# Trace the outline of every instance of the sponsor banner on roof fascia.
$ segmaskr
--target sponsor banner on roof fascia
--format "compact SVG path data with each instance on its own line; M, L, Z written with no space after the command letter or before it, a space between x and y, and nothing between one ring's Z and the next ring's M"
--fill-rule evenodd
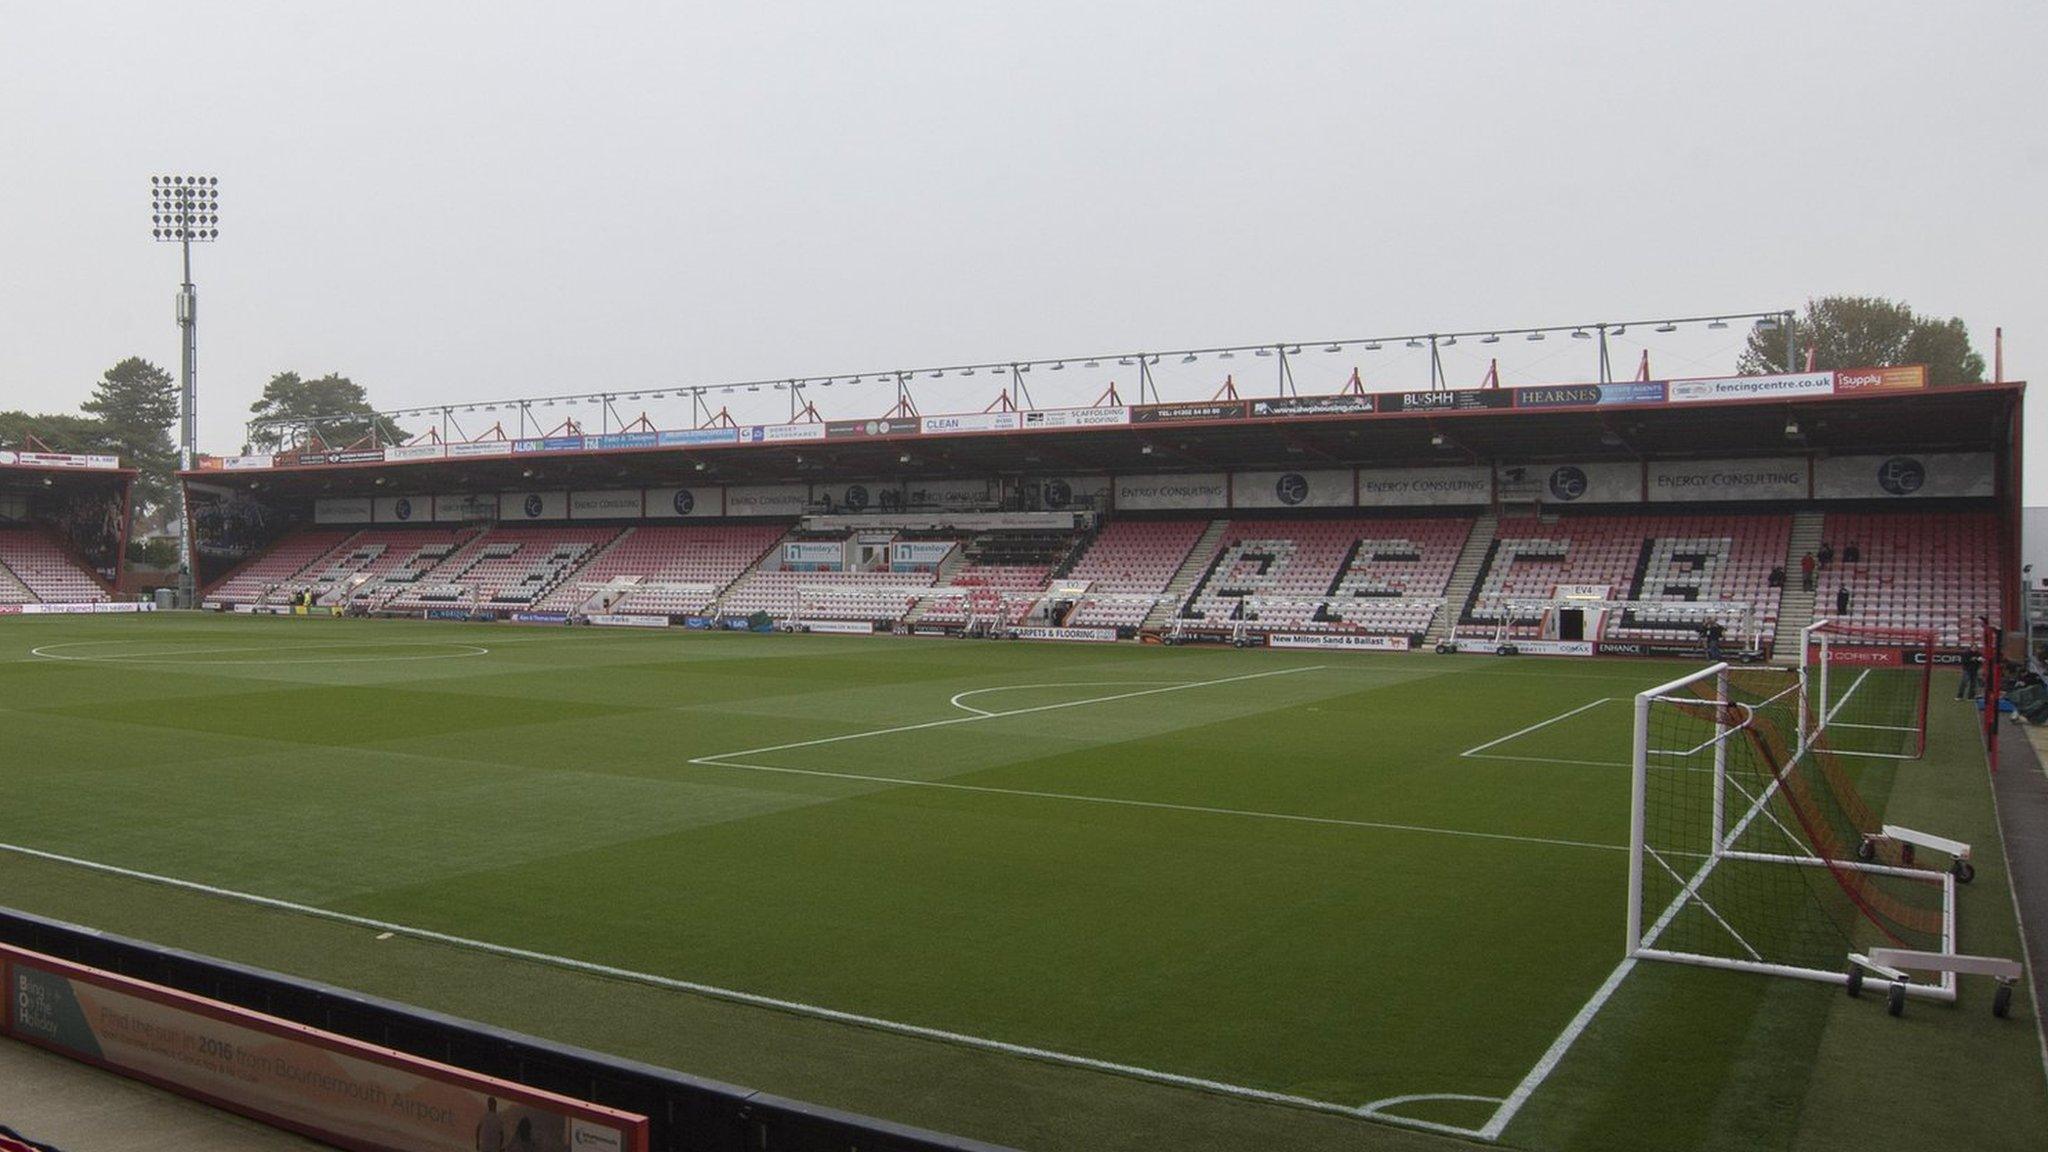
M226 457L223 461L224 470L242 470L267 469L273 466L274 458L267 454Z
M653 519L718 517L725 513L724 490L715 486L697 487L657 488L647 490L645 496L645 515Z
M117 456L101 455L14 451L0 454L0 463L12 463L25 466L101 470L117 469L120 464Z
M386 449L386 459L390 461L403 461L444 458L447 449L441 444L421 444L423 445L400 446Z
M1250 400L1250 416L1254 418L1286 418L1353 415L1374 413L1377 408L1376 396L1368 394L1342 394L1315 396L1297 396Z
M926 435L1008 431L1021 427L1020 414L1014 411L928 416L923 417L920 424L921 432Z
M809 441L825 439L827 426L822 422L803 423L749 426L741 430L740 440L751 443L776 443Z
M381 524L427 522L432 520L433 500L432 496L411 496L377 497L374 503L374 521Z
M739 428L701 428L660 432L656 434L657 446L667 447L676 446L697 446L715 444L736 444L739 440Z
M658 433L651 431L643 432L626 432L605 434L594 437L585 437L586 447L602 450L635 449L658 447Z
M1117 639L1116 629L1110 628L1069 627L1047 627L1035 626L1016 628L1013 633L1021 640L1038 640L1098 642L1111 642Z
M1790 500L1805 499L1809 493L1810 467L1805 457L1780 457L1776 458L1703 461L1653 461L1648 465L1646 497L1651 502Z
M1269 472L1242 472L1232 475L1231 501L1234 508L1293 508L1348 507L1354 505L1354 473L1348 469Z
M664 616L622 615L616 614L596 614L586 617L591 624L602 626L664 628L669 626L669 620Z
M873 622L861 621L829 620L817 620L813 621L800 621L799 626L805 630L815 633L826 634L848 634L869 635L875 631Z
M1139 406L1131 409L1131 421L1138 424L1192 422L1243 419L1246 415L1248 406L1244 401L1211 401L1179 404L1160 404Z
M919 421L915 418L879 418L866 420L830 421L826 423L826 437L830 439L915 435L919 433Z
M1503 463L1496 467L1497 494L1503 499L1532 500L1555 504L1640 503L1643 499L1642 466L1635 462L1587 462L1583 463Z
M645 1152L647 1127L643 1117L491 1078L177 990L12 948L0 947L0 964L11 1009L4 1019L6 1033L125 1075L209 1100L218 1106L333 1143L398 1152L429 1152L476 1147L476 1134L493 1108L504 1130L522 1129L535 1136L535 1146L589 1152Z
M1131 424L1131 408L1124 406L1105 406L1043 410L1030 410L1023 413L1022 425L1025 429L1118 426Z
M728 487L725 491L725 515L732 516L798 516L808 511L810 500L809 485L795 484L791 485L741 485Z
M1229 505L1229 487L1227 474L1216 472L1179 475L1152 475L1120 476L1115 478L1114 503L1119 510L1222 509Z
M1048 478L1034 482L1038 489L1041 506L1047 510L1060 511L1075 508L1107 506L1114 487L1112 478L1105 476L1070 476Z
M496 494L462 494L438 495L432 498L433 508L433 519L437 522L465 522L498 519L499 503Z
M638 489L580 491L570 492L568 508L571 519L639 519L643 511L643 491Z
M1666 401L1666 381L1630 381L1605 384L1574 384L1531 386L1513 389L1514 407L1525 409L1598 406L1620 404L1656 404Z
M1435 468L1393 469L1359 469L1357 473L1358 504L1365 507L1384 505L1463 505L1489 503L1492 498L1492 478L1488 468L1482 465Z
M1408 637L1358 634L1291 634L1278 633L1268 636L1268 647L1286 649L1355 650L1365 651L1407 651L1411 645Z
M585 438L579 435L520 439L512 442L514 453L581 451L585 446Z
M1668 383L1667 391L1669 403L1685 403L1790 397L1833 394L1836 373L1828 371L1789 374L1674 380Z
M568 517L568 493L561 491L537 492L513 492L500 494L498 516L501 521L539 520L562 520Z
M1815 463L1814 496L1820 499L1862 499L1954 497L1989 497L1997 495L1997 481L1993 457L1988 453L1931 453L1911 454L1836 456L1820 459Z
M356 524L372 522L374 513L374 504L371 498L317 498L314 507L316 524Z
M291 463L302 465L326 465L380 462L386 459L385 449L369 449L318 451L302 451L290 460L281 456L274 459L274 465L281 466Z
M1376 393L1379 412L1431 412L1497 409L1510 407L1513 402L1511 393L1501 389L1447 389L1434 391Z
M448 458L465 458L502 456L512 454L514 446L512 440L491 440L485 441L453 443L446 445Z
M1920 391L1927 387L1927 368L1923 365L1842 370L1837 372L1833 390L1838 394L1845 394Z

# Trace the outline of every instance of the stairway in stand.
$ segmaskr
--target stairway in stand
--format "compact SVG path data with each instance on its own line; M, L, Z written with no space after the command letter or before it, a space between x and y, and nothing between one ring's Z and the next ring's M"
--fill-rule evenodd
M1422 647L1431 647L1450 635L1483 572L1484 563L1497 533L1499 517L1496 512L1489 510L1477 517L1459 556L1444 592L1444 601L1423 638Z
M1815 593L1804 586L1800 564L1801 557L1817 550L1821 543L1824 515L1819 511L1803 510L1794 513L1785 565L1785 585L1782 589L1771 661L1783 665L1797 665L1802 662L1801 633L1814 619Z
M1149 631L1163 628L1185 601L1190 590L1216 557L1229 524L1227 519L1213 519L1187 555L1166 588L1162 600L1153 607L1142 622L1140 630Z

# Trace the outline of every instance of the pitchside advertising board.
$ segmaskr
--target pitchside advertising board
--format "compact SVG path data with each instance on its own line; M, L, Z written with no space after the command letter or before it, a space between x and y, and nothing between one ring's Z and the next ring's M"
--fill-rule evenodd
M1349 469L1272 472L1244 472L1234 474L1231 487L1231 506L1237 508L1296 508L1347 507L1355 504L1354 473Z
M1282 649L1343 650L1358 651L1406 651L1411 647L1407 636L1384 636L1357 634L1312 634L1272 634L1267 639L1268 647Z
M6 988L5 1033L15 1039L345 1147L394 1152L470 1152L489 1140L496 1148L524 1129L530 1147L593 1152L646 1152L647 1118L483 1076L153 984L0 945L0 976Z
M1637 503L1643 500L1643 472L1640 464L1633 462L1584 462L1580 463L1503 463L1496 468L1497 493L1504 500L1532 500L1553 504Z

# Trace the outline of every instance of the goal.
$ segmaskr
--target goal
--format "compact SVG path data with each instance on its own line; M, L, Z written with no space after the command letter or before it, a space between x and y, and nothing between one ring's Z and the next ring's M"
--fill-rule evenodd
M1639 694L1635 706L1627 948L1631 956L1849 984L1852 954L1884 947L1945 956L1955 953L1955 874L1913 866L1908 847L1875 818L1850 773L1891 771L1876 764L1849 769L1816 733L1803 730L1809 678L1800 670L1719 665ZM1937 983L1911 985L1913 996L1954 1000L1956 979L1950 971Z
M1836 755L1915 760L1924 755L1929 695L1936 639L1932 630L1872 627L1822 620L1802 630L1802 669L1808 710L1801 729L1821 736Z

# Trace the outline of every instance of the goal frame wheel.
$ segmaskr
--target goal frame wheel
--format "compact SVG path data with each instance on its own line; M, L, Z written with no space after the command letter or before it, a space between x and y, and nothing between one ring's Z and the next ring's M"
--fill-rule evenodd
M2014 984L2011 982L2000 980L1994 993L1992 1005L1992 1013L1994 1017L2002 1019L2007 1018L2010 1013Z
M1846 994L1852 999L1859 998L1864 982L1864 972L1860 966L1852 963L1847 970L1845 981Z
M1968 884L1972 882L1976 874L1973 863L1965 859L1957 859L1951 862L1950 871L1959 884Z
M1887 1011L1889 1015L1896 1017L1902 1016L1905 1007L1906 997L1906 984L1901 981L1895 981L1889 985L1887 1001Z

